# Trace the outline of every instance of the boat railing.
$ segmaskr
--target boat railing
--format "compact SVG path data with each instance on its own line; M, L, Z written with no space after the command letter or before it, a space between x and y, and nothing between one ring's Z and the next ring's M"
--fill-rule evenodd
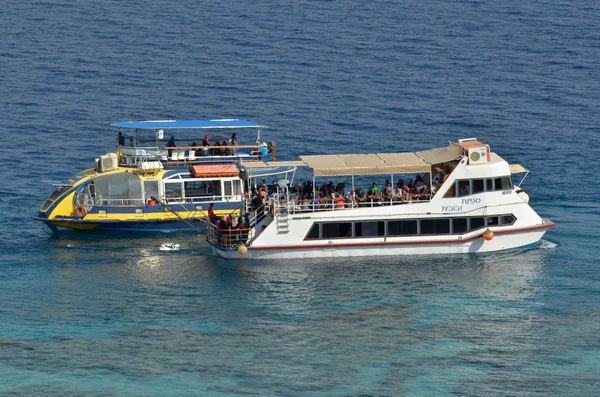
M208 225L207 230L207 240L212 244L221 248L229 249L234 248L242 244L246 244L251 238L253 228L222 228L211 221Z
M155 147L120 147L120 164L125 165L136 166L144 162L159 161L164 164L173 166L180 165L178 166L195 165L209 163L244 161L275 160L274 151L265 156L257 154L251 154L255 151L260 149L260 146L254 145L240 145L238 146L212 146L208 147L202 146L189 146L167 147L164 149L158 149Z
M241 199L241 195L210 195L202 196L182 197L179 195L168 192L164 200L167 204L201 204L219 202L239 202Z
M123 207L142 206L146 204L146 201L142 199L116 199L110 198L112 199L98 199L94 202L94 206L107 207Z
M403 198L381 198L377 199L351 200L337 201L334 199L318 200L277 200L277 209L285 209L288 214L312 212L338 211L350 209L365 208L373 208L385 206L402 205L429 202L432 196L428 195L413 195Z

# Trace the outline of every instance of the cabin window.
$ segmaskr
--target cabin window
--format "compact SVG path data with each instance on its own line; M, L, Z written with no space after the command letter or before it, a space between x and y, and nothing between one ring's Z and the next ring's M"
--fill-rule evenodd
M466 196L470 195L470 181L468 180L462 180L458 182L458 187L459 197Z
M500 225L513 225L516 220L515 216L511 214L509 215L504 215L500 216Z
M385 236L385 221L376 221L372 222L355 222L355 237L368 237Z
M453 219L452 220L452 225L453 229L452 229L454 234L459 234L466 233L468 230L468 225L467 218L455 218Z
M318 240L319 238L320 233L319 232L319 223L314 223L306 236L304 240Z
M456 190L455 186L456 186L455 182L453 182L444 196L445 197L449 198L457 196L456 195Z
M417 220L404 220L402 221L388 221L388 236L398 236L413 235L417 235Z
M93 183L95 187L95 197L93 197L96 205L106 206L110 206L111 203L110 200L109 181L112 177L112 175L105 175L103 176L98 176L93 179ZM91 180L88 185L92 183Z
M476 194L484 192L484 180L482 179L473 179L472 182L472 194Z
M498 216L494 216L492 217L487 217L487 225L490 226L497 226L499 223Z
M351 221L346 223L322 223L322 231L323 239L348 238L352 238L352 225Z
M177 200L181 198L183 196L182 191L182 185L181 181L176 183L165 183L165 195L168 200Z
M485 227L485 218L481 217L473 217L471 218L470 219L470 230L476 230Z
M486 191L488 191L489 192L494 190L494 179L492 178L488 179L486 179Z
M152 197L158 198L159 197L158 186L158 182L156 181L147 181L145 182L144 183L144 187L146 200L149 200L151 196Z
M420 221L421 223L421 235L434 234L450 234L450 219L425 219Z
M109 187L110 203L113 205L127 205L136 204L131 201L137 201L139 205L143 201L141 181L138 175L128 172L124 173L110 175L109 182Z
M185 198L189 198L207 195L206 194L207 188L205 182L199 181L189 181L184 182L185 194Z
M224 196L226 196L228 197L232 195L232 181L225 181L223 182L224 188Z
M239 196L242 194L241 181L239 180L234 180L233 182L232 180L233 186L233 195Z
M208 187L208 195L220 196L222 195L221 182L220 180L213 180L208 182L209 186Z
M55 200L61 196L64 193L69 190L69 186L60 186L51 194L43 205L41 209L43 211L47 210Z
M504 177L498 178L495 179L495 190L511 190L512 188L512 183L511 178L509 175L508 177Z

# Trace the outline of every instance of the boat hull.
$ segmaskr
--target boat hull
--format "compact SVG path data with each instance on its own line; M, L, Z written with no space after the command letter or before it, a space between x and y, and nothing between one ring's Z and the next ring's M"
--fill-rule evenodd
M194 227L185 222L179 220L159 221L123 221L101 222L87 221L79 219L48 220L39 218L33 218L43 222L52 230L56 232L63 230L90 231L152 232L192 232L205 231L207 222L203 219L199 220L198 219L190 220L190 222Z
M213 246L214 253L226 259L250 259L254 260L267 259L322 258L362 257L377 256L461 254L494 252L520 248L535 247L549 228L554 227L553 223L549 222L534 227L497 232L492 240L488 241L483 238L481 234L465 238L446 241L435 240L407 241L382 241L367 243L339 244L331 244L316 246L259 247L249 247L245 255L240 255L236 248L224 249Z

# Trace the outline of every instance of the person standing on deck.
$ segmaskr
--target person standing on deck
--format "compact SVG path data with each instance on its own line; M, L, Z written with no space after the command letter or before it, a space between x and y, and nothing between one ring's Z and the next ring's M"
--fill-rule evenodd
M214 223L215 220L216 222L216 217L213 206L215 205L212 203L210 203L208 211L208 214L210 222Z
M235 155L237 154L237 150L238 142L236 133L233 133L230 139L230 145L234 147L231 150L232 154Z
M165 147L169 148L176 147L175 140L174 136L171 136L171 137L168 141ZM168 151L168 156L170 159L172 155L172 151L170 148Z

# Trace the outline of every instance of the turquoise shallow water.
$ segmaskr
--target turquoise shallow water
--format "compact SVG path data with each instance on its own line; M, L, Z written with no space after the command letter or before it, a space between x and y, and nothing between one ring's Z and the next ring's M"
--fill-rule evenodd
M20 2L9 0L0 14L1 107L0 228L0 395L43 396L434 396L445 395L470 396L596 396L600 394L600 277L598 273L599 204L594 161L600 147L599 91L600 37L596 28L600 7L584 1L472 2L297 2L284 7L275 2L197 4L193 2ZM486 255L297 261L232 264L212 257L203 239L192 234L166 235L55 234L30 219L51 190L41 179L66 179L115 145L110 122L127 120L238 117L268 124L267 137L277 142L279 159L294 159L298 154L419 150L442 146L448 141L475 135L512 163L521 163L532 171L523 184L536 211L556 222L541 248ZM181 244L180 251L159 251L160 244L171 241Z

